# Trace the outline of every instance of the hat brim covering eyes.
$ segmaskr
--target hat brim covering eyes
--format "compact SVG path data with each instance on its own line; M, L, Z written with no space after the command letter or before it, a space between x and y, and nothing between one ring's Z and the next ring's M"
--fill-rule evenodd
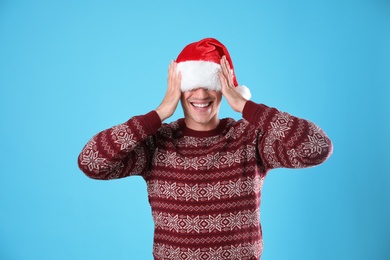
M221 85L218 73L221 69L220 65L213 62L203 61L187 61L178 63L177 67L177 71L182 73L182 77L181 84L181 88L182 92L191 90L202 87L210 90L221 91Z

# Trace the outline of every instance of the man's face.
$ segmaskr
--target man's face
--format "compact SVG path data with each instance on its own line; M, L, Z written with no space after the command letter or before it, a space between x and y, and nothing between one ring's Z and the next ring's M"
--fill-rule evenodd
M195 130L201 131L205 131L214 129L218 126L219 122L218 114L221 102L222 97L222 93L217 91L209 90L202 88L198 88L190 91L183 92L181 98L181 102L183 109L185 118L185 122L188 128Z

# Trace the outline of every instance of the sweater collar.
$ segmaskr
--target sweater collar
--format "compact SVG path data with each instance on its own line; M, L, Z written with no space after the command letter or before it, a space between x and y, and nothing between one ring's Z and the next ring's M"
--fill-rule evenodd
M188 136L200 138L205 137L210 137L220 135L224 130L227 124L227 119L221 119L218 126L215 129L207 131L201 131L193 130L187 127L185 123L184 118L180 119L179 118L178 123L179 127L183 134L183 136Z

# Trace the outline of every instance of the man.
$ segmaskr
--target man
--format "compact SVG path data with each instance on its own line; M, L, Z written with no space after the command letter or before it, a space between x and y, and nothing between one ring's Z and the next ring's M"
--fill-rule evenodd
M166 95L158 108L144 115L134 116L127 121L97 134L86 144L78 159L79 167L87 176L97 179L112 179L135 175L141 175L147 183L149 200L155 225L153 254L155 259L260 259L263 247L259 208L262 184L268 171L276 167L299 168L317 165L323 162L330 156L332 149L331 141L319 127L308 121L251 101L249 89L238 85L230 56L224 45L215 39L207 38L186 46L174 62L170 64L168 72L168 85ZM236 121L230 118L219 119L218 114L223 95L233 110L242 113L243 119ZM168 124L162 122L173 114L180 100L184 113L184 118Z

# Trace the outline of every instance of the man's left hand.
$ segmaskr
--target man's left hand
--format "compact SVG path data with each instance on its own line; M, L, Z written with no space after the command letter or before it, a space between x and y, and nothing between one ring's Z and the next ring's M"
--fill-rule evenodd
M236 88L233 83L233 76L231 72L230 66L225 56L223 56L220 62L221 67L221 71L219 71L219 77L221 82L222 88L222 93L225 98L234 111L241 113L242 113L244 107L247 100L239 94L236 90Z

